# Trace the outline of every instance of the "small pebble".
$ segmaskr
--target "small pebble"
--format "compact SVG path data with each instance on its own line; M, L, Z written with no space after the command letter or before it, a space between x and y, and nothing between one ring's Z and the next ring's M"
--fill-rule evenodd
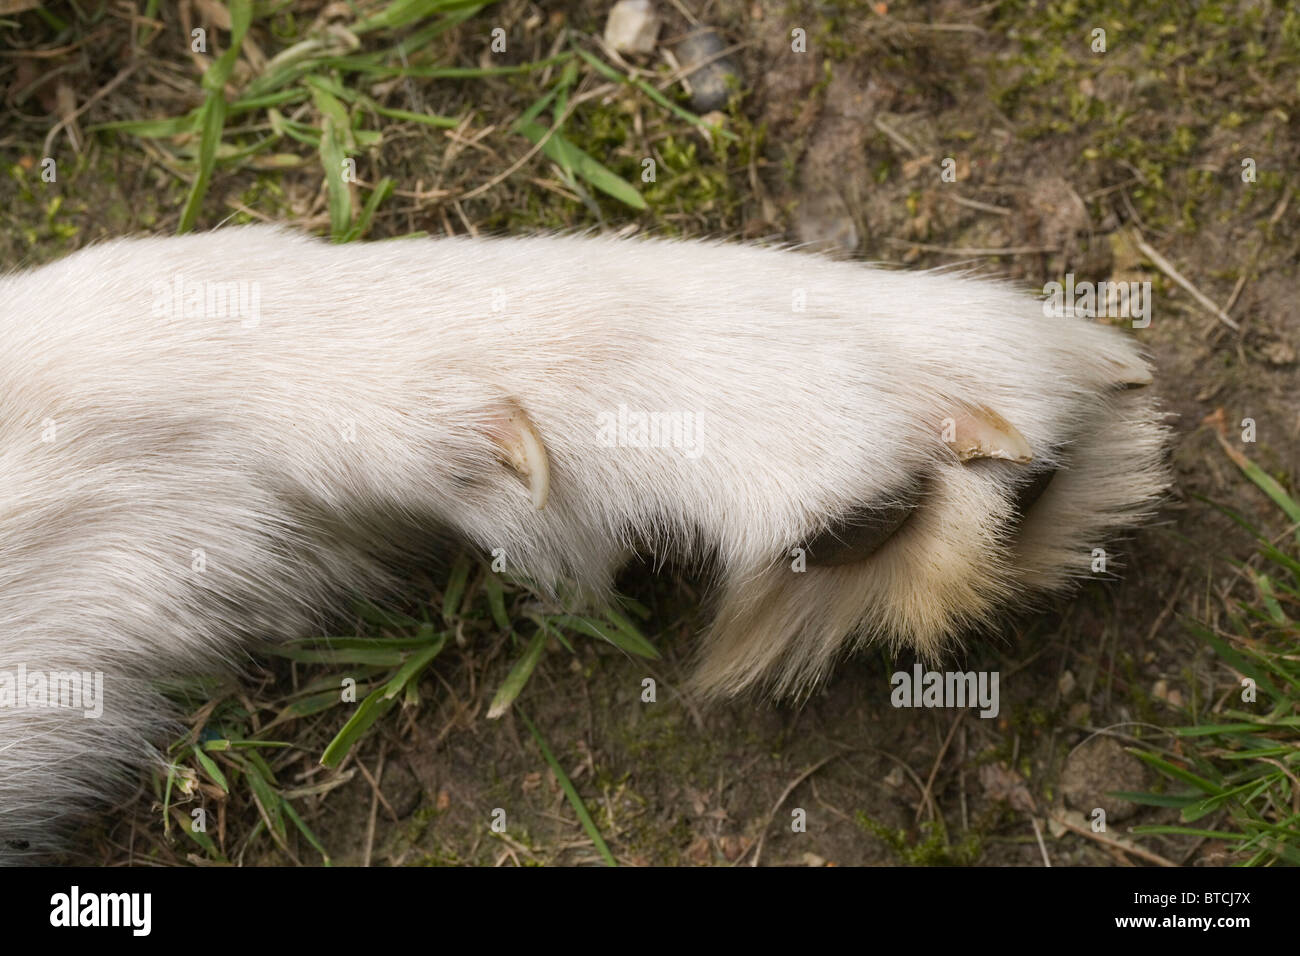
M604 32L605 43L619 53L647 54L655 50L660 21L650 0L620 0L610 10Z
M725 108L729 97L739 77L739 69L730 55L711 60L729 45L710 27L699 27L677 45L674 52L682 68L687 71L685 81L691 93L691 105L699 114Z
M1132 817L1138 811L1138 805L1122 798L1107 796L1110 791L1143 791L1147 789L1147 778L1145 765L1126 751L1121 743L1112 738L1098 736L1092 738L1074 750L1066 762L1061 775L1061 790L1066 803L1090 818L1094 808L1104 808L1108 822L1118 822Z

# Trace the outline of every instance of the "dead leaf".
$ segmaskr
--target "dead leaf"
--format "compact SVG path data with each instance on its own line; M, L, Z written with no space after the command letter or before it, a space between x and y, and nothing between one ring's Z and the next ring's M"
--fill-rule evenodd
M692 842L686 851L687 858L696 863L702 865L711 862L712 858L712 854L709 842L707 838L703 836L697 836Z
M979 768L979 779L990 799L997 801L1006 801L1016 810L1027 813L1035 813L1035 802L1023 778L1013 770L1001 764L987 764Z

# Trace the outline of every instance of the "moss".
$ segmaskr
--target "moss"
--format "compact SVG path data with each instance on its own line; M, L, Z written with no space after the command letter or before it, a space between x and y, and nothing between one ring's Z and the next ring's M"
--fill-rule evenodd
M888 827L860 810L855 817L860 827L886 844L899 858L902 863L912 866L969 866L977 863L983 852L982 840L976 832L968 832L958 843L950 843L946 828L941 818L920 825L918 835L910 840L907 831Z
M680 782L701 781L700 773L707 774L710 770L712 752L708 740L700 736L688 722L680 709L649 704L638 721L619 721L612 729L619 743L631 759L638 763L648 763L667 770Z
M1059 139L1068 180L1072 156L1104 163L1092 176L1117 181L1137 173L1142 181L1130 194L1147 227L1195 232L1214 216L1222 196L1192 162L1213 129L1240 129L1255 141L1254 150L1264 151L1275 131L1256 120L1254 131L1240 111L1241 96L1225 92L1240 89L1242 72L1248 67L1264 80L1294 84L1294 62L1279 54L1293 42L1294 17L1287 15L1278 30L1260 8L1241 9L1229 2L1208 2L1195 6L1196 30L1185 29L1186 9L1181 3L1085 0L1052 5L1029 1L999 5L993 16L1016 40L1019 50L997 50L986 63L993 99L1004 113L1013 117L1023 140ZM1262 167L1256 201L1279 201L1283 185L1264 182ZM1106 29L1107 52L1094 54L1089 44L1092 29ZM1113 90L1122 83L1127 95L1100 95L1101 86ZM1214 174L1221 185L1225 174Z
M663 161L658 167L655 180L646 186L645 195L650 206L662 213L672 211L684 216L732 218L739 201L722 164L701 162L697 142L669 135L658 145ZM669 221L669 231L674 231Z

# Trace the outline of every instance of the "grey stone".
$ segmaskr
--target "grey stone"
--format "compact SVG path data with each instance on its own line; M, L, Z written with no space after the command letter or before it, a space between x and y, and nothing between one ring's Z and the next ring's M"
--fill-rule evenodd
M1093 810L1099 807L1105 810L1108 823L1126 820L1137 812L1139 806L1131 801L1107 796L1110 791L1142 791L1148 787L1146 768L1140 761L1125 750L1120 742L1110 737L1099 736L1091 739L1074 750L1067 760L1061 776L1062 794L1067 804L1090 818Z
M691 105L698 112L702 113L724 108L733 89L739 78L739 67L730 56L712 59L729 45L716 31L708 27L699 27L677 45L674 52L683 70L688 71L684 78L691 92Z

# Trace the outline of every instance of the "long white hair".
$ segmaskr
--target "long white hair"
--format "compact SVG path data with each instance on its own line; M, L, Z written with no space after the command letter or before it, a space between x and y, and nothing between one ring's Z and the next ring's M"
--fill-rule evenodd
M1148 512L1166 485L1149 372L1129 334L1078 317L1046 315L1041 301L1001 283L948 274L914 274L739 244L570 237L417 240L337 246L272 227L237 227L197 236L112 241L0 281L0 855L39 851L146 762L170 718L155 682L237 663L250 638L301 636L340 595L387 585L382 561L391 548L427 532L450 532L539 582L569 582L593 601L608 593L615 570L634 550L707 561L717 574L715 622L700 644L695 691L724 696L756 687L791 695L816 683L846 648L880 638L935 656L971 625L1090 571L1110 535ZM102 714L39 703L37 674L53 687L67 673L103 675Z

